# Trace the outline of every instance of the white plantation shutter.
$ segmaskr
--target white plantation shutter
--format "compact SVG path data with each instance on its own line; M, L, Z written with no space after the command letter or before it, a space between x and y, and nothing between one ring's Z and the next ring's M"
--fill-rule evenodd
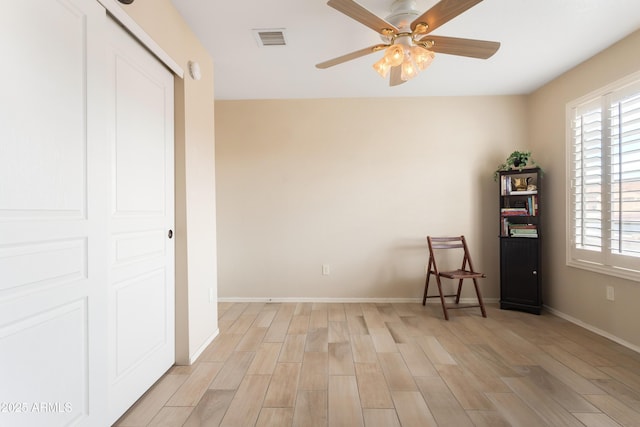
M640 83L611 94L609 105L609 143L610 169L609 173L610 191L610 210L611 214L609 230L611 254L616 264L622 267L640 269Z
M602 253L602 198L601 193L603 172L602 167L602 114L601 103L598 99L582 105L574 109L572 124L573 143L571 177L573 190L571 200L573 207L571 214L573 235L573 243L579 259L596 261L601 257L587 251Z
M568 247L567 256L568 264L634 279L640 280L640 76L636 75L633 83L626 82L615 87L609 87L591 97L568 105L569 146L568 229Z

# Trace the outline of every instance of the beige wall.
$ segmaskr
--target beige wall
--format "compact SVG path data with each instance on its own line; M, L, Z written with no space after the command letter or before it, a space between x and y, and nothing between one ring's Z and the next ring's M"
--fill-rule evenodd
M213 80L213 64L212 59L183 20L169 0L136 0L133 4L122 7L185 71L184 81L176 77L175 101L176 105L176 277L176 357L178 363L187 364L194 355L217 331L217 297L215 184ZM200 64L203 77L197 82L186 74L189 59ZM214 302L209 302L210 291L214 296Z
M422 293L427 252L425 235L467 235L476 266L489 274L481 285L486 298L499 298L498 241L498 186L491 177L495 168L513 149L524 148L527 136L525 96L505 97L462 97L440 98L239 101L216 101L215 127L217 164L219 297L394 298L420 298ZM322 264L330 264L331 275L322 276Z
M530 138L535 156L546 170L545 183L547 199L543 213L546 218L546 238L544 242L546 281L544 292L545 304L563 313L640 347L640 311L637 306L640 299L640 283L590 272L566 266L565 261L566 227L565 217L566 203L565 109L568 102L587 94L624 76L640 70L640 31L635 33L538 90L530 96ZM607 301L605 288L608 284L615 289L615 301Z

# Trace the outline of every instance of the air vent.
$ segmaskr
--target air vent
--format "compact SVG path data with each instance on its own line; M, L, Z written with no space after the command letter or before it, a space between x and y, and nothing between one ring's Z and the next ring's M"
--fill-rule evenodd
M281 46L286 46L285 30L281 28L276 29L254 29L253 32L257 42L260 47Z

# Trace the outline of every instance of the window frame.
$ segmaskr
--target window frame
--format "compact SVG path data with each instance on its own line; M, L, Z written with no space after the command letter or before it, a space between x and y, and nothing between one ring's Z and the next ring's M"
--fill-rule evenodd
M636 265L640 266L640 258L626 255L614 254L610 249L610 226L611 218L610 209L611 187L610 164L610 149L609 105L614 94L618 94L633 88L635 93L640 93L640 72L636 72L567 103L565 114L565 139L566 179L565 183L566 195L566 265L603 274L640 282L640 267L632 268ZM601 106L601 141L600 145L602 160L602 174L600 187L606 191L601 191L601 250L597 252L579 248L575 246L575 235L574 206L575 194L573 184L573 176L574 157L573 153L574 143L573 123L575 110L583 109L587 105L592 105L597 102Z

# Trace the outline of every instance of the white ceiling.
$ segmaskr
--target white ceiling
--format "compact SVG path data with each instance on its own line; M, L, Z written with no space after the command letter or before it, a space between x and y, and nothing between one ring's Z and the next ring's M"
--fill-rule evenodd
M484 60L439 54L429 68L412 80L400 86L391 87L372 69L372 65L383 53L375 53L325 70L315 69L315 64L380 42L378 35L370 29L326 5L326 0L171 0L213 57L215 72L215 100L242 99L439 96L527 94L636 30L640 29L640 0L485 0L434 31L434 35L481 39L501 42L501 48L491 59ZM258 28L282 28L286 30L287 46L259 47L251 30ZM361 4L380 17L389 16L392 0L358 0ZM435 4L436 0L417 0L417 9L423 12Z

